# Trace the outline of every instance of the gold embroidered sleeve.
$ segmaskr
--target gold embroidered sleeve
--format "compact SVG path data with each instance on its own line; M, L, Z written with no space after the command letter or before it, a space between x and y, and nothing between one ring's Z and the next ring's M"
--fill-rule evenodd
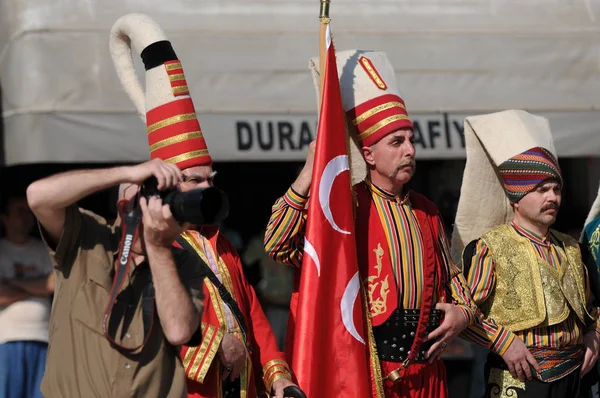
M203 383L205 377L216 355L224 334L224 330L213 325L201 322L202 337L201 344L195 347L185 347L182 351L182 361L187 378L196 382Z
M270 392L272 388L273 383L278 380L282 378L286 379L291 380L291 376L288 364L282 360L270 360L263 368L263 381L265 385L267 391Z

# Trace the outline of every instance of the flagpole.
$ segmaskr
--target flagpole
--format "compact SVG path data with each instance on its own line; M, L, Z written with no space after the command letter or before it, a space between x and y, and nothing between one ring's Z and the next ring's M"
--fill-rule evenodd
M322 102L322 98L324 85L325 72L325 68L327 56L326 35L327 27L330 22L329 12L330 4L330 0L320 0L320 13L319 17L320 21L319 49L319 59L320 89L319 101Z

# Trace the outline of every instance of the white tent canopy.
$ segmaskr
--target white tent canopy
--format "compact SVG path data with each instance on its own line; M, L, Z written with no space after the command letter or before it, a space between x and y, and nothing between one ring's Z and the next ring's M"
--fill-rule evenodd
M0 2L0 81L3 91L4 143L6 165L43 162L106 162L139 161L149 158L144 126L119 83L108 50L109 31L114 21L127 12L144 12L156 19L166 32L184 66L186 76L212 156L217 161L272 160L302 160L308 143L316 131L316 97L307 65L309 57L318 55L318 0L215 0L209 1L159 0L4 0ZM591 0L331 0L332 29L337 49L360 48L386 51L395 67L400 87L412 117L416 120L419 158L464 158L461 133L464 116L518 107L549 117L559 155L580 157L600 155L600 1Z

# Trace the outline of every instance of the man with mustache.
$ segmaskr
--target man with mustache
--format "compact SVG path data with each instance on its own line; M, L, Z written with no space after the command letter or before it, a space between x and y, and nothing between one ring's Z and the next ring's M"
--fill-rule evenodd
M447 397L446 372L440 356L447 344L473 321L476 308L473 304L463 277L451 261L442 223L436 206L423 196L406 187L415 172L415 153L413 127L404 103L397 91L394 71L385 53L369 51L351 50L337 53L337 61L344 108L353 139L353 149L351 170L357 202L356 236L361 284L367 298L376 347L370 347L369 356L375 369L372 383L374 391L382 391L385 397ZM303 169L287 193L274 204L265 239L265 249L277 261L300 268L302 263L308 198L312 174L314 147L312 143ZM291 351L289 336L293 336L295 309L293 295L287 345L288 356ZM311 66L317 91L319 79L318 61L312 59ZM421 337L415 334L419 323L427 323L427 330ZM413 362L405 362L411 350L419 353ZM417 337L427 340L422 344L413 344ZM430 317L420 315L423 311L432 312Z
M597 308L593 305L588 276L577 240L550 228L555 221L562 199L561 192L563 183L547 119L521 111L506 111L497 113L467 118L465 124L467 159L453 237L453 254L460 258L462 242L469 242L462 253L464 269L473 297L485 316L466 330L463 336L490 349L485 370L487 385L485 397L503 396L547 398L575 396L581 387L580 378L590 371L597 358L600 345Z

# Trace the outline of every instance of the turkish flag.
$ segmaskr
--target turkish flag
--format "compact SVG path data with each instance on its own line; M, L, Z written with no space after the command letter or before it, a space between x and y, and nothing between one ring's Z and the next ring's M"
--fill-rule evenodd
M337 70L335 52L328 26L327 31L327 55L322 103L320 114L305 238L304 253L297 302L293 345L292 368L301 389L311 398L327 397L362 398L371 396L366 324L356 250L352 196L344 113Z

